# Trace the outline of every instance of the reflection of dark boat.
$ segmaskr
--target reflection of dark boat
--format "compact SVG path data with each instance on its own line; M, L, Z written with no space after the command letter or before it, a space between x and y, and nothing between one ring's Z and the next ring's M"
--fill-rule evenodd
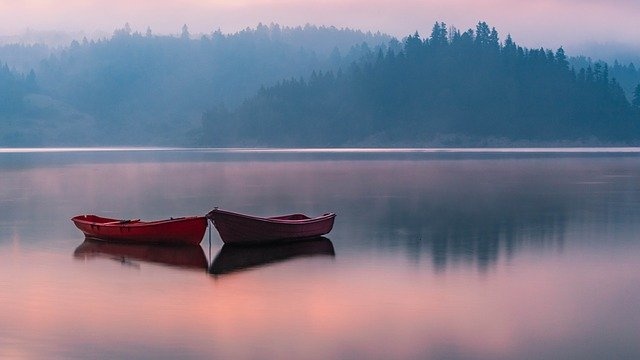
M335 213L326 213L318 217L312 218L302 214L295 214L271 217L266 218L240 214L215 208L206 215L212 220L222 239L226 244L252 244L282 241L289 241L317 237L329 233L334 225Z
M74 252L74 257L82 259L88 259L96 257L102 257L114 259L124 262L129 261L133 259L148 262L180 267L191 268L206 269L208 264L207 260L202 248L198 245L154 245L111 243L86 239L83 243L76 248Z
M335 256L335 252L332 242L328 239L324 237L313 238L294 242L279 243L249 246L237 246L226 244L223 246L212 263L209 272L216 275L228 273L240 270L301 257L308 257L320 255Z
M94 215L79 215L71 219L78 228L84 233L86 237L107 241L119 241L133 243L153 243L176 244L186 244L197 245L202 241L207 225L207 221L205 217L188 217L174 218L157 221L123 220L113 219L101 217Z

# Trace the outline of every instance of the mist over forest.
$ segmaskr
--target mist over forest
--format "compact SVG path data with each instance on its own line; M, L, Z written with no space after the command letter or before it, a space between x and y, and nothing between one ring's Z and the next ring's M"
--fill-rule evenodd
M385 34L323 26L283 27L273 23L227 35L219 31L197 36L190 33L186 25L178 35L157 35L150 29L143 33L133 31L127 25L104 39L73 41L69 46L56 48L40 44L11 44L0 46L0 146L97 146L120 145L193 146L471 146L557 144L638 144L640 139L640 71L633 62L605 62L582 56L568 56L563 49L528 49L515 43L510 35L503 36L483 21L476 28L462 31L438 22L427 37L416 33L399 40Z

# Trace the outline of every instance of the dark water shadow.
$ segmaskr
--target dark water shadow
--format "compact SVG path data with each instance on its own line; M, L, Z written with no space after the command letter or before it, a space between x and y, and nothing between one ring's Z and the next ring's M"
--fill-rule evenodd
M243 246L224 245L214 259L209 269L209 273L215 275L221 275L248 269L262 267L267 265L303 257L324 256L335 257L335 251L332 243L328 238L322 237L305 240L263 245Z
M135 260L186 269L197 269L206 270L208 266L207 259L203 250L199 245L178 245L174 246L168 245L159 245L131 244L113 243L94 240L86 238L85 241L76 248L73 254L74 258L83 260L99 258L105 258L118 261L124 264L137 266L130 260Z

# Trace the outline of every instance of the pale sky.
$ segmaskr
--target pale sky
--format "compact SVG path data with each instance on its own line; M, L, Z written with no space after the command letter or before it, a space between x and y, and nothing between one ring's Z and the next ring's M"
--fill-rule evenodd
M503 40L508 32L519 44L529 47L555 48L561 45L570 46L592 41L599 42L614 41L640 45L640 0L374 0L131 0L0 0L0 35L13 35L23 32L28 28L35 30L54 30L94 32L103 31L109 34L128 22L134 30L144 32L148 26L157 34L178 33L185 22L192 33L208 33L219 28L225 33L234 32L246 27L254 27L260 22L267 24L276 22L282 25L295 26L307 23L385 32L401 38L416 31L428 36L434 21L442 21L463 30L474 26L478 21L483 20L496 27Z

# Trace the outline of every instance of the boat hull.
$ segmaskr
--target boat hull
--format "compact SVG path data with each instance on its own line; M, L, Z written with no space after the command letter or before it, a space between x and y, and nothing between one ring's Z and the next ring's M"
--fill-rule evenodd
M81 215L71 218L77 228L81 230L87 238L105 241L134 243L143 244L167 244L196 245L202 241L208 223L206 217L187 217L148 222L136 220L122 220L105 218L94 215Z
M292 241L317 237L328 233L332 230L336 214L330 213L314 218L309 218L301 214L297 214L266 218L251 216L218 209L214 209L206 215L213 223L224 243L239 245Z

